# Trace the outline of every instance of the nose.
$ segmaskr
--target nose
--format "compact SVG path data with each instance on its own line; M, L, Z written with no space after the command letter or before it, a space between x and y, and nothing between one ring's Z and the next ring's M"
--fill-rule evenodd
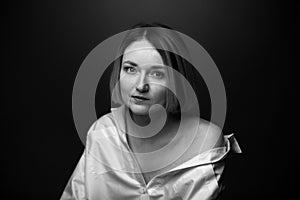
M147 83L145 79L146 79L146 78L144 74L140 74L142 75L140 76L136 86L136 90L141 93L145 93L149 91L150 87L148 83Z
M149 84L146 83L146 84L138 86L137 88L136 86L136 90L141 93L147 93L149 90Z

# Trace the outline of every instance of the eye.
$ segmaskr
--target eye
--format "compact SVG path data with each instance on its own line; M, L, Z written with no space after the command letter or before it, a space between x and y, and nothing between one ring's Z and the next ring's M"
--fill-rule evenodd
M129 66L123 66L123 69L126 73L131 74L135 74L136 72L136 71L135 67Z
M151 73L151 77L152 76L156 78L160 78L159 79L164 77L164 73L159 71L155 71Z

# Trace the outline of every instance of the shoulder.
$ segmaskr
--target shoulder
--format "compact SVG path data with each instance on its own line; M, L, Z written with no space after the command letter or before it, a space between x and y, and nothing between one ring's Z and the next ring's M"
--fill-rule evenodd
M206 120L202 119L198 117L189 117L187 121L188 125L192 125L194 126L196 120L198 128L197 126L196 128L197 132L196 137L192 136L193 137L194 137L192 144L187 143L185 143L189 145L188 149L185 153L184 159L187 160L194 157L195 156L215 148L222 147L225 145L223 134L221 128L215 124ZM185 132L188 133L193 134L196 132L190 131ZM191 138L189 137L184 137L183 141L185 141L185 138ZM188 129L192 130L191 128Z
M94 131L98 131L98 130L110 128L115 127L114 122L112 119L112 113L110 113L112 112L108 113L102 116L94 122L93 123L90 127L88 131L88 135L89 134Z
M118 141L118 131L116 126L111 116L111 113L109 113L104 115L95 121L91 126L88 131L86 139L86 146L88 149L95 145L99 146L100 143L103 146L107 146L108 144L117 143Z
M206 120L200 118L199 125L198 134L201 139L202 139L203 147L203 151L210 150L210 149L224 146L224 139L223 135L222 130L220 127L213 123Z

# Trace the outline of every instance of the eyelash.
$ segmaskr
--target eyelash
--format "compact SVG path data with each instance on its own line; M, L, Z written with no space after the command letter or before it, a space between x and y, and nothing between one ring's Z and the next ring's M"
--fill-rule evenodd
M136 72L135 67L129 66L123 66L123 70L127 73L132 74ZM160 74L157 76L153 75L154 77L159 79L164 78L164 73L159 71L156 71L150 74ZM133 72L128 71L132 69L135 70L135 71Z
M131 66L124 66L123 69L124 71L131 74L132 73L134 72L130 72L127 70L131 69L134 69L135 71L135 68Z
M159 74L159 76L154 76L158 78L163 78L164 76L165 75L161 72L155 72L152 74Z

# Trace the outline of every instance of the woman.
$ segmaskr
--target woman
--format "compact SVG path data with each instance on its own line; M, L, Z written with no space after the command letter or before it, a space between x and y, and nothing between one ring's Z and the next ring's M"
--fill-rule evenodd
M180 37L167 27L157 24L139 24L129 32L120 47L120 58L115 61L110 83L113 105L110 113L103 116L94 123L88 132L86 148L63 194L61 199L191 199L215 199L220 194L221 188L219 183L224 167L224 158L230 150L230 143L237 146L233 137L229 136L223 136L220 128L200 118L197 98L193 92L193 72L181 55L187 56L187 51Z

